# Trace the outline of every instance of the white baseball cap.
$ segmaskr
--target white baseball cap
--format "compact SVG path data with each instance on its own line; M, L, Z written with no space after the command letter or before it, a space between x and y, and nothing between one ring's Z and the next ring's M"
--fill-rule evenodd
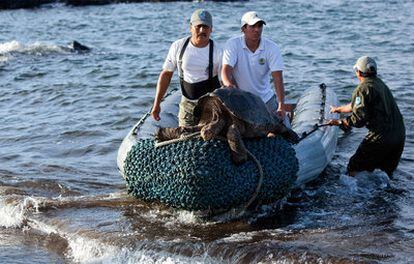
M249 11L244 14L241 19L241 27L245 26L246 24L251 26L257 23L258 22L263 22L263 24L266 24L266 22L262 19L258 17L256 12L254 11Z

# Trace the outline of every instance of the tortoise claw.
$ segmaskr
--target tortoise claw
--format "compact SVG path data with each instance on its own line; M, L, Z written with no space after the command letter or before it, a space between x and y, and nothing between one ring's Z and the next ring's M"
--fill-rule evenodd
M202 137L204 141L210 140L211 139L215 136L212 130L210 129L206 129L206 127L204 127L201 131L201 137Z
M300 139L300 138L297 133L292 130L291 130L287 131L287 132L283 134L283 137L292 143L295 144L299 143Z

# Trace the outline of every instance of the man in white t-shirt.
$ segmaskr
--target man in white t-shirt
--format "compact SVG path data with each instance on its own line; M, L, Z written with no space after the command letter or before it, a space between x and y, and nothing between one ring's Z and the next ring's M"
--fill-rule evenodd
M209 37L212 32L212 16L207 10L199 9L192 14L190 21L190 28L191 36L180 39L174 42L171 46L167 57L165 61L157 83L156 94L151 113L151 116L158 121L160 120L160 103L166 92L170 83L175 69L178 68L179 72L181 90L183 95L180 103L179 112L179 126L191 126L196 125L198 121L194 116L194 109L199 98L205 94L212 91L221 86L218 77L221 65L222 52Z
M284 91L283 76L282 72L284 67L281 53L277 45L272 41L262 36L263 25L266 24L264 20L258 17L256 12L250 11L243 15L241 21L241 27L242 35L229 39L226 44L223 54L222 78L223 86L230 87L236 87L259 96L265 102L268 109L272 114L280 120L285 120L284 99L285 95ZM276 94L271 87L270 76L272 76Z

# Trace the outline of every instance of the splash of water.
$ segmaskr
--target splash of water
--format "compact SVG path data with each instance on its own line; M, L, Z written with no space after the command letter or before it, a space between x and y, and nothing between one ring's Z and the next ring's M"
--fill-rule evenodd
M23 44L15 40L13 40L8 42L0 43L0 54L9 55L15 53L20 53L24 54L40 56L57 53L58 54L64 54L69 53L71 49L68 47L60 46L55 44L51 44L39 42L27 43L29 44Z
M21 226L22 225L25 218L24 213L20 206L6 204L5 200L0 200L0 226L7 228L16 228Z
M32 197L26 197L22 202L9 204L4 199L0 199L0 226L7 228L18 228L23 226L27 219L27 212L33 209L38 212L40 202Z
M383 172L378 171L370 172L363 171L358 173L355 177L351 177L347 175L340 175L340 181L343 185L347 187L348 191L352 194L367 194L371 193L375 190L382 190L390 187L390 181L388 176Z

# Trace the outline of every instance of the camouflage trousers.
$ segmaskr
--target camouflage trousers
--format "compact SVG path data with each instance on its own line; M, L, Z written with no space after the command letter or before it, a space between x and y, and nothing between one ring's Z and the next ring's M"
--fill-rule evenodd
M194 110L197 104L198 100L191 100L183 96L182 95L181 100L181 101L179 105L179 112L178 116L179 122L179 126L193 126L197 125L198 121L198 120L194 115Z

